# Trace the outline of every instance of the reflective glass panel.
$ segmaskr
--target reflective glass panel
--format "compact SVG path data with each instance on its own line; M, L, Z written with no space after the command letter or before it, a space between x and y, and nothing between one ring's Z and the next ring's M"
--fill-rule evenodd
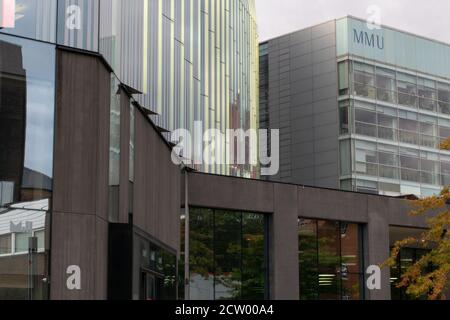
M0 234L5 244L5 235L11 236L11 249L5 251L0 260L0 299L47 299L48 282L43 279L48 278L47 255L44 238L49 231L45 229L52 195L53 181L53 154L55 82L55 47L44 43L0 34L0 143L2 147L0 155ZM30 240L35 237L37 248L29 248Z

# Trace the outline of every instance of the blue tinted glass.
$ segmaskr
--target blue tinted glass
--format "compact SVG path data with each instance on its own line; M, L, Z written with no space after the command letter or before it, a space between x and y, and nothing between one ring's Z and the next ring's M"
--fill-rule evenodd
M15 23L14 28L9 28L1 29L0 32L17 35L34 39L50 42L55 42L56 36L56 16L57 0L16 0L15 17Z

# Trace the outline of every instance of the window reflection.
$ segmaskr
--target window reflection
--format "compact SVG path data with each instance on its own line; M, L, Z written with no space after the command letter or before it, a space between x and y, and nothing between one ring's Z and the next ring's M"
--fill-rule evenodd
M0 34L0 142L2 146L0 156L0 299L47 299L47 258L45 239L48 233L45 229L52 193L54 105L54 94L55 50L54 46Z
M54 89L54 66L55 56L54 47L40 43L0 35L1 62L0 66L2 95L0 117L1 124L0 129L1 133L2 155L0 165L0 181L14 183L13 198L8 199L12 202L39 200L50 197L52 185L53 157ZM1 203L9 203L4 198Z
M153 243L144 237L136 234L134 237L134 254L137 259L134 266L134 273L139 279L139 284L137 288L139 294L135 297L141 300L176 300L176 294L177 278L176 269L176 255Z
M25 37L48 42L54 43L56 39L56 18L57 0L15 0L16 4L16 8L15 27L2 29L0 31L2 33L6 33Z
M397 258L397 262L391 269L391 277L390 281L391 285L391 295L393 300L425 300L426 297L415 298L407 293L405 288L398 288L397 285L401 282L401 277L407 270L410 267L416 263L425 255L429 253L429 250L424 249L412 248L402 248ZM427 272L432 272L434 267L430 264L426 269Z
M266 249L266 224L264 215L221 210L191 208L190 213L190 299L195 300L203 299L208 300L263 300L266 296L267 260Z
M299 219L299 270L300 300L356 300L363 299L362 288L362 276L360 229L360 225L341 222L319 220Z

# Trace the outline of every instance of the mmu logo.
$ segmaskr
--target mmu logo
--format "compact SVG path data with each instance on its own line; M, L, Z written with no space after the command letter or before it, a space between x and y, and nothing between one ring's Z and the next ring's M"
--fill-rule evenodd
M354 42L364 46L375 48L382 50L384 49L384 36L376 35L377 34L364 31L359 31L355 29L353 29Z

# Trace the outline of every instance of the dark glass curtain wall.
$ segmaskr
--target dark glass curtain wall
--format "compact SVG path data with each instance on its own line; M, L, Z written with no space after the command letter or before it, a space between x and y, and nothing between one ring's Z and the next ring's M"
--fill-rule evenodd
M266 217L260 214L220 210L190 208L190 274L189 278L191 300L264 300L267 296L267 255ZM184 223L182 223L182 239L184 239ZM184 292L180 289L180 297L184 299ZM179 271L183 270L182 264Z
M299 262L300 300L358 300L363 299L363 282L362 249L360 225L341 222L319 220L299 219Z
M49 232L46 228L51 205L53 166L53 144L55 80L55 46L0 34L0 207L0 299L47 299L48 277L47 240Z

